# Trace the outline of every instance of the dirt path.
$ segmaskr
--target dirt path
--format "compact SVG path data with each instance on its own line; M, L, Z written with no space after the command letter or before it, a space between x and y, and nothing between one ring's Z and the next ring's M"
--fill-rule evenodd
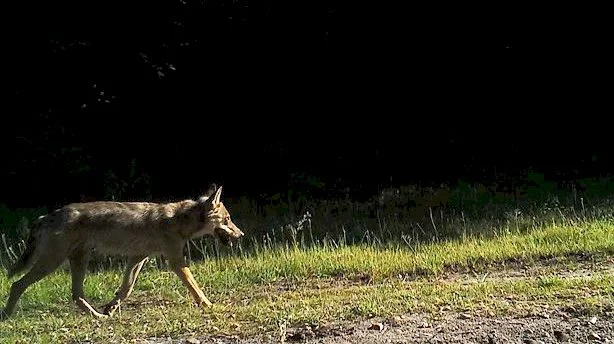
M548 318L534 317L518 319L514 318L475 318L465 319L459 314L450 314L444 318L430 323L427 315L412 315L404 317L402 324L380 323L384 327L372 326L377 320L362 321L344 330L330 331L328 335L318 336L318 331L310 338L303 339L304 335L287 337L289 342L297 338L296 342L341 344L342 343L359 343L363 344L378 343L557 343L563 341L574 343L606 343L614 340L614 322L613 318L591 317L552 317Z
M177 340L153 339L142 343L154 344L163 343L206 343L229 344L286 343L311 343L334 344L358 343L362 344L391 343L524 343L532 344L543 343L614 343L614 314L596 317L584 316L558 316L547 318L537 317L515 318L510 317L490 318L465 318L459 314L450 314L444 318L430 323L428 315L411 315L400 317L401 321L396 323L389 322L384 319L373 319L339 326L310 329L302 328L289 330L284 334L241 340L237 338L221 337L202 337ZM373 324L382 325L381 329Z
M245 344L268 343L313 343L334 344L357 343L363 344L380 343L559 343L614 343L614 311L610 309L597 316L592 316L554 310L548 313L527 317L480 317L444 310L436 317L425 314L409 314L388 319L375 318L312 328L308 327L282 329L277 333L265 335L260 338L241 339L225 337L200 337L171 340L167 339L152 339L141 342L146 344L173 343L211 343L224 344L228 343ZM472 272L453 272L438 278L449 282L472 283L487 280L523 279L546 275L554 275L566 278L583 278L595 273L604 274L614 274L614 257L606 257L596 260L591 257L570 257L563 259L544 260L530 265L511 263L489 269L488 273Z

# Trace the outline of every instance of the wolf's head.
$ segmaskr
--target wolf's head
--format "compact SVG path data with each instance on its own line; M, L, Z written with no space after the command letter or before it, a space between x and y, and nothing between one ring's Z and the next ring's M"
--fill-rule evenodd
M212 235L218 238L223 244L228 245L232 244L232 241L240 238L245 234L232 222L230 214L220 199L222 190L221 185L218 189L214 183L210 188L209 192L198 200L198 204L200 209L201 217L200 221L204 226L203 230L198 234Z

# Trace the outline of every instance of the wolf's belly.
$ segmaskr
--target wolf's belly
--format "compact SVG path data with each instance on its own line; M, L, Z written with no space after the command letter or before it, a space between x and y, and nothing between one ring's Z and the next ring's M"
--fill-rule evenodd
M148 255L160 253L162 249L160 240L148 232L131 232L123 231L114 233L111 231L108 233L97 233L88 239L88 244L99 252L103 254L127 256L142 255Z

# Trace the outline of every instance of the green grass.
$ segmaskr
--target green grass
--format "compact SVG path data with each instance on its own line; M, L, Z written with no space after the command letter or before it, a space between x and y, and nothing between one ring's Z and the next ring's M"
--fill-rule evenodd
M449 279L449 274L460 271L494 271L508 264L531 264L545 257L563 257L578 254L603 258L614 251L614 221L603 219L541 226L530 230L501 230L495 235L462 237L425 243L367 244L358 245L322 244L306 248L292 245L257 250L233 256L215 258L192 264L193 273L214 306L204 310L194 307L187 290L173 273L157 269L152 262L145 268L138 280L133 294L113 318L100 321L83 315L70 302L70 277L65 268L29 288L23 296L13 317L0 323L0 337L7 342L62 342L91 339L106 342L113 339L118 341L157 336L187 337L191 335L223 334L244 336L276 331L283 324L291 325L355 319L366 316L391 316L408 312L426 312L436 315L444 305L452 311L473 312L477 314L512 314L525 315L557 308L596 312L613 309L614 277L611 273L598 273L580 277L549 275L516 279L488 279L469 283L466 279ZM120 270L90 273L86 280L86 296L97 306L111 299L121 280ZM0 295L7 295L11 282L0 276Z

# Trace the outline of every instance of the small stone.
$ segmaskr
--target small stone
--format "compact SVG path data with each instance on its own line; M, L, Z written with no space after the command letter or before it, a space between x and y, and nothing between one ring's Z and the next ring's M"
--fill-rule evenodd
M601 340L601 338L598 334L594 333L592 333L588 335L588 339L593 340Z
M374 323L367 329L371 330L375 330L382 331L384 327L385 326L381 323Z
M321 323L323 324L318 324L317 329L319 331L331 331L333 329L333 325L330 323Z
M402 321L401 317L397 316L396 316L388 320L388 321L390 324L392 326L396 327L401 326Z
M469 314L465 313L461 313L459 316L460 319L469 319L473 317Z
M553 331L554 335L559 342L567 342L569 338L569 336L563 332L559 330L555 330Z
M429 323L425 321L426 322L422 322L421 325L420 323L418 327L421 328L429 328L430 326L430 324Z
M590 323L594 325L595 323L596 325L597 319L597 318L598 317L594 316L589 320Z
M298 332L287 335L287 337L285 337L291 341L302 341L306 339L305 333L300 331Z
M190 344L200 344L201 342L201 341L195 338L191 337L191 338L186 339L185 343Z

